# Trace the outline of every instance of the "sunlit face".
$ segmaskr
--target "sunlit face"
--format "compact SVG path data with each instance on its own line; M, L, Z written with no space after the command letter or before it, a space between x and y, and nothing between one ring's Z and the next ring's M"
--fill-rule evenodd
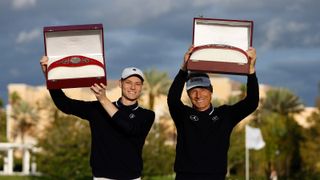
M125 98L122 100L129 101L137 101L141 94L142 88L143 83L141 79L135 76L132 76L120 81L120 85L122 92L122 98Z
M208 109L210 107L211 103L212 96L212 92L206 88L198 87L197 87L188 91L188 95L192 103L194 108L199 111L204 111Z

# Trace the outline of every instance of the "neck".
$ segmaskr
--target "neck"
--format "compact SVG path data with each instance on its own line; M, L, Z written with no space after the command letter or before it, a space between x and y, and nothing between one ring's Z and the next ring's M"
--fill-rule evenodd
M138 101L136 100L131 100L126 98L122 96L121 99L121 103L124 105L129 106L134 104Z
M201 112L209 110L211 106L211 104L208 105L208 106L201 108L199 108L195 106L193 106L195 110L196 109L198 111L203 111Z
M205 111L209 109L209 107L207 108L194 108L198 111L202 111L201 112Z

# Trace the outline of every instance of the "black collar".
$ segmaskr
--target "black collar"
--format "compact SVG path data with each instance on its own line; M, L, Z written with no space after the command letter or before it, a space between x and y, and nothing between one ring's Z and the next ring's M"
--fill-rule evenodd
M210 116L214 111L214 106L213 108L212 103L209 108L206 110L202 112L209 114Z
M131 110L132 111L134 111L139 108L138 102L135 103L135 104L127 106L128 105L124 105L121 101L121 98L119 98L115 103L115 105L119 108L127 108Z

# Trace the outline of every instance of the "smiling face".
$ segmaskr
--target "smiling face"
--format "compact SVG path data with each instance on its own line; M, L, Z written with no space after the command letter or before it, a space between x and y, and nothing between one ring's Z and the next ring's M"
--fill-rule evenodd
M203 111L207 110L210 106L211 105L212 93L209 89L201 87L195 87L197 88L193 88L188 91L188 95L192 103L194 108L199 111Z
M141 79L135 76L130 76L132 77L129 77L120 81L120 85L122 92L122 97L121 99L123 104L128 105L134 104L137 101L141 94L142 88L143 83Z

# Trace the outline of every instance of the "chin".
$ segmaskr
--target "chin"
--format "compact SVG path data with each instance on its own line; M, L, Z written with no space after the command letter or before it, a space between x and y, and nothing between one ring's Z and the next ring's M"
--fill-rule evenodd
M208 108L208 106L204 106L198 105L200 106L195 106L198 110L203 111L207 110Z
M131 101L135 101L138 100L138 97L127 97L127 99Z

